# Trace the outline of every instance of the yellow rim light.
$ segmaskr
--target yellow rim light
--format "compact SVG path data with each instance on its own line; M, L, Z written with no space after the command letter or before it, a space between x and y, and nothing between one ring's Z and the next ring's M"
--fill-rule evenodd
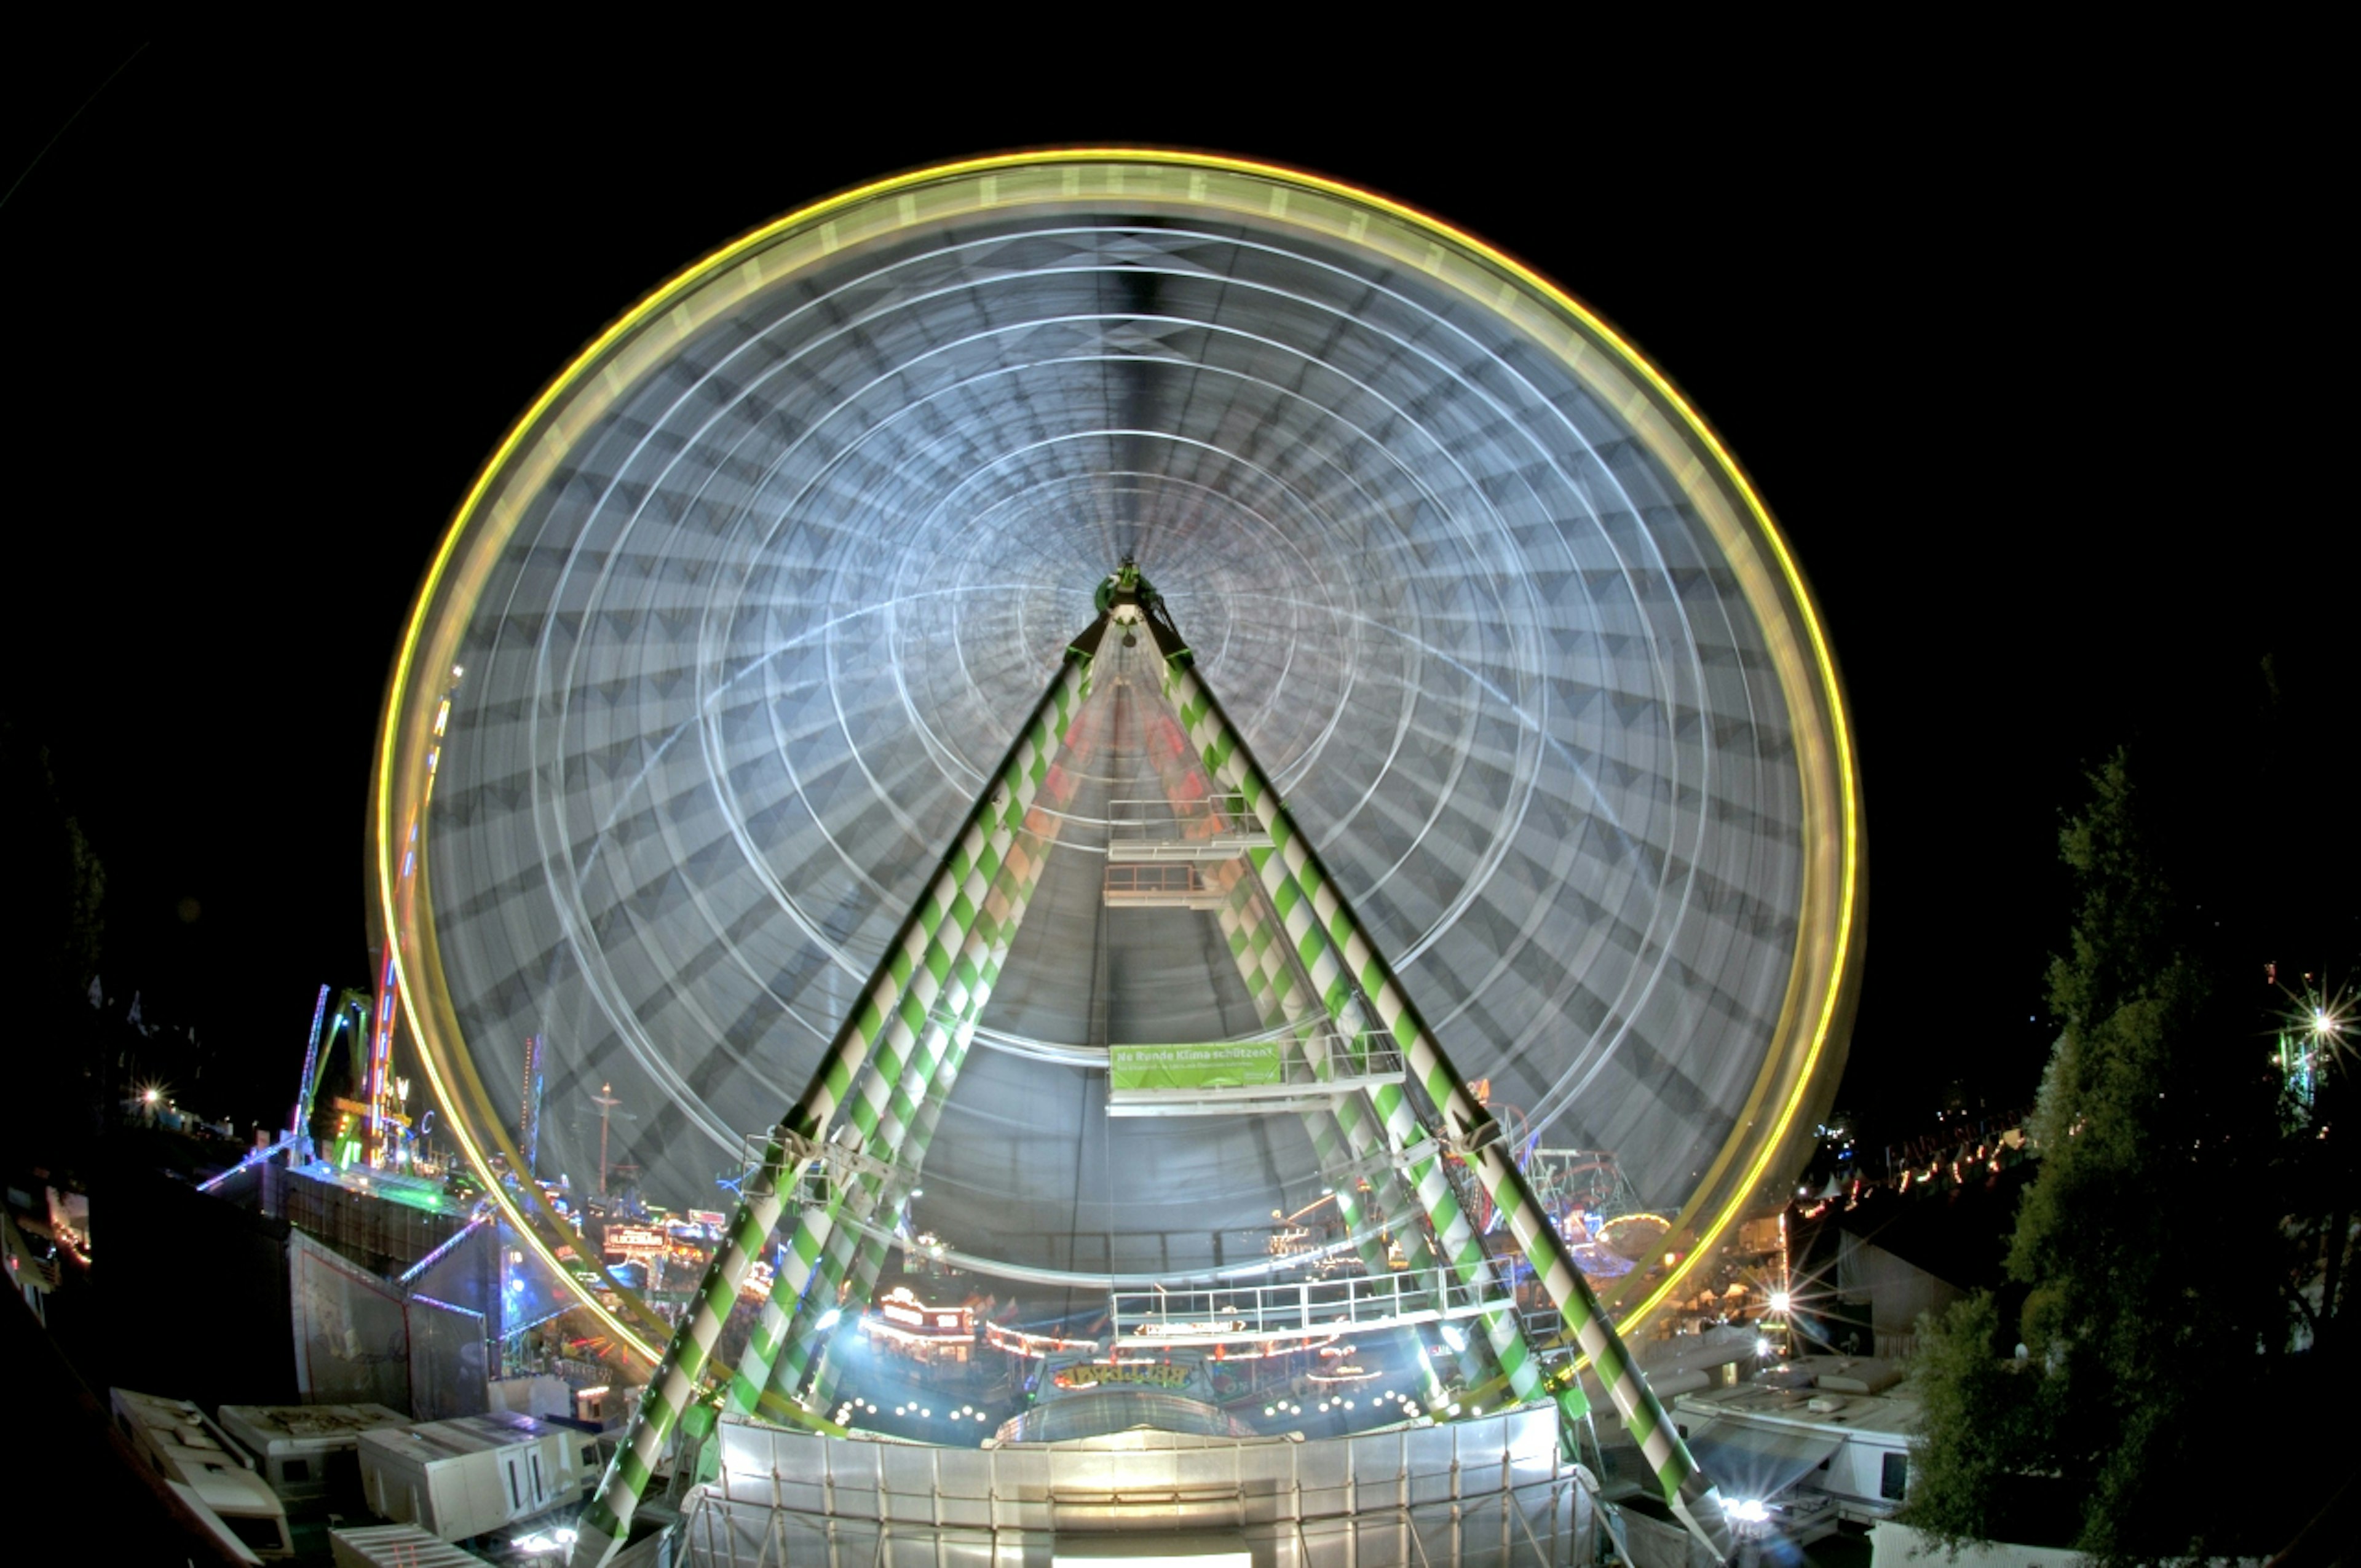
M1747 1105L1669 1238L1682 1259L1643 1299L1619 1311L1628 1328L1669 1299L1755 1198L1828 1059L1861 959L1861 811L1850 723L1827 635L1784 538L1742 469L1688 401L1632 345L1558 286L1485 242L1410 206L1344 182L1246 159L1132 148L1080 148L967 159L882 179L807 204L697 259L649 294L585 345L526 409L476 475L433 556L401 638L379 736L373 789L375 911L391 942L402 1019L446 1124L503 1216L617 1340L653 1363L667 1326L627 1290L623 1312L609 1311L557 1256L548 1239L561 1223L537 1187L524 1183L532 1215L490 1171L494 1153L522 1166L443 988L429 894L425 807L466 609L537 474L673 346L716 314L847 244L967 212L1068 202L1199 207L1278 222L1384 255L1510 321L1592 386L1632 386L1620 412L1686 495L1730 562L1765 638L1794 720L1804 816L1804 889L1786 1007ZM409 882L398 875L404 822L416 821L421 843Z

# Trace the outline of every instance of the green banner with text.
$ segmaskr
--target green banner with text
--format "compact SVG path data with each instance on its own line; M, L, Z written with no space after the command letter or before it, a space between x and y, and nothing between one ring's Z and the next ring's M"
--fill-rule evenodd
M1275 1084L1281 1082L1281 1040L1194 1044L1110 1045L1111 1088L1117 1091L1217 1089Z

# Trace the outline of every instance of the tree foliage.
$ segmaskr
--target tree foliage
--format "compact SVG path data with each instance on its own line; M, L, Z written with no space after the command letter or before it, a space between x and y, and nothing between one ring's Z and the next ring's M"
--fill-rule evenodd
M63 996L78 999L97 969L103 928L104 871L75 818L61 805L46 749L19 735L13 724L0 721L0 796L5 796L8 819L18 837L15 903L25 923L18 938L18 958L29 961L24 974L37 1002L49 1006Z
M16 1004L20 1047L12 1058L10 1092L0 1096L0 1140L21 1155L23 1134L85 1126L93 1102L104 1092L104 1052L96 1046L86 991L98 969L103 934L104 870L76 819L63 806L46 750L6 720L0 720L0 800L16 842L10 892L12 999Z
M2043 1156L2019 1213L2007 1268L2028 1293L2013 1335L1988 1297L1961 1302L1930 1332L1916 1376L1927 1411L1906 1519L1945 1540L2008 1539L2011 1482L2062 1484L2075 1500L2074 1546L2104 1563L2149 1563L2258 1549L2279 1527L2256 1509L2250 1491L2223 1484L2226 1431L2289 1342L2290 1245L2276 1194L2283 1140L2279 1091L2248 1000L2233 996L2156 855L2123 753L2092 774L2092 798L2060 835L2079 895L2069 948L2049 969L2049 1001L2062 1030L2045 1074L2033 1129ZM1999 1365L2014 1341L2026 1348L2022 1365Z
M1922 1326L1921 1347L1913 1371L1923 1399L1920 1432L1912 1455L1914 1475L1906 1515L1913 1522L1952 1538L2005 1540L2019 1538L2023 1530L2013 1511L2010 1483L2037 1436L2027 1395L2034 1384L2026 1367L1993 1354L2002 1335L2000 1311L1990 1292L1979 1292L1955 1303L1939 1326Z

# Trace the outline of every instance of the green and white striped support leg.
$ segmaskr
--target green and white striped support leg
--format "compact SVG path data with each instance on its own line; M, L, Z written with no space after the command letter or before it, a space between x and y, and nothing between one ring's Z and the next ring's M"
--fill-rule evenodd
M834 1113L881 1039L901 1056L921 1030L983 893L998 870L1000 855L988 845L992 828L1006 813L1012 825L1024 816L1015 798L1020 791L1028 801L1048 772L1049 756L1088 692L1090 648L1104 630L1104 619L1070 650L1042 701L1012 746L993 787L979 802L934 883L877 967L862 1002L840 1030L812 1082L772 1138L757 1185L762 1201L743 1196L730 1227L730 1241L718 1254L687 1318L682 1322L594 1498L585 1510L571 1563L575 1568L601 1568L624 1540L661 1454L707 1374L712 1350L750 1265L768 1243L779 1218L788 1151L825 1138ZM782 1256L779 1277L797 1295L808 1280L817 1248L807 1254L790 1249Z
M1002 884L1012 855L1038 865L1017 840L1076 711L1090 694L1088 661L1071 659L1028 718L1005 768L975 806L950 865L919 913L906 949L918 952L915 962L895 965L908 992L880 1036L846 1104L846 1120L858 1134L861 1152L888 1164L897 1157L905 1123L892 1113L895 1099L906 1073L924 1083L939 1061L946 1036L936 1009L961 1010L989 944L987 905ZM839 1280L826 1277L827 1243L844 1201L840 1182L828 1204L808 1206L799 1213L785 1254L793 1266L780 1269L730 1385L727 1408L741 1414L757 1408L802 1300L832 1291Z
M1019 842L1011 849L1000 881L984 901L984 914L968 936L918 1050L888 1100L874 1111L876 1135L872 1152L911 1170L924 1152L911 1141L910 1130L938 1079L955 1077L997 970L992 955L1005 953L1047 853ZM785 1398L795 1398L809 1360L817 1321L826 1312L858 1251L858 1242L830 1251L831 1278L802 1299L808 1310L793 1312L781 1343L784 1352L763 1367L769 1387ZM865 1219L878 1211L887 1185L884 1178L863 1173L847 1201L856 1217ZM752 1356L732 1387L732 1409L752 1409L763 1385L752 1382Z
M1569 1249L1512 1163L1494 1146L1499 1130L1474 1100L1349 908L1273 788L1190 664L1186 650L1168 649L1166 691L1191 743L1218 784L1241 795L1273 840L1274 848L1253 854L1313 985L1335 1012L1357 986L1404 1052L1406 1062L1456 1137L1479 1144L1474 1166L1489 1199L1506 1216L1535 1274L1591 1357L1626 1423L1650 1457L1669 1504L1708 1548L1726 1560L1731 1541L1719 1497L1631 1360L1574 1263ZM1610 1375L1595 1344L1605 1347L1615 1371Z
M905 1184L916 1180L951 1091L962 1068L976 1028L1021 924L1059 825L1053 817L1044 825L1040 855L1011 900L995 933L967 1008L958 1016L949 1049L910 1124L900 1179ZM873 1290L892 1248L872 1236L862 1236L850 1271L851 1299L865 1300ZM791 1370L785 1360L774 1383L793 1388L819 1346L817 1337L804 1336L792 1343L789 1353L798 1358ZM824 1365L814 1393L823 1409L834 1387L833 1362ZM901 1192L884 1194L890 1203L900 1201Z
M1546 1213L1521 1181L1497 1143L1482 1149L1480 1156L1488 1192L1516 1194L1521 1201L1512 1209L1498 1195L1494 1200L1529 1256L1553 1254L1543 1283L1587 1355L1655 1476L1666 1500L1702 1540L1726 1556L1730 1547L1719 1492L1694 1460L1675 1425L1637 1368L1599 1303L1562 1245L1550 1248L1549 1242L1559 1238Z
M974 962L972 975L963 970L963 995L947 998L944 1010L953 1026L937 1065L929 1074L906 1078L895 1114L907 1130L900 1135L901 1152L892 1187L867 1177L858 1194L870 1212L892 1212L922 1168L926 1152L982 1015L1060 832L1062 816L1079 781L1070 769L1052 768L1039 793L1046 808L1030 811L961 958ZM873 1236L860 1235L853 1245L830 1249L838 1272L825 1291L807 1291L799 1307L770 1379L771 1391L787 1399L796 1398L807 1368L824 1343L816 1325L832 1303L838 1287L849 1281L848 1299L866 1302L891 1248ZM816 1402L823 1409L834 1380L824 1363L820 1381L815 1385ZM1086 736L1069 733L1066 743L1080 756L1090 751Z
M782 1207L780 1186L793 1179L800 1159L791 1156L792 1142L785 1136L774 1136L756 1172L746 1180L725 1241L700 1283L695 1308L669 1345L642 1398L639 1411L592 1499L581 1515L572 1563L578 1568L601 1568L628 1535L630 1524L676 1422L696 1398L698 1382L747 1269L769 1240Z
M1356 1104L1349 1099L1333 1109L1303 1113L1302 1121L1365 1267L1375 1277L1385 1277L1391 1266L1376 1233L1388 1230L1403 1237L1412 1267L1422 1270L1436 1262L1428 1235L1402 1220L1404 1211L1395 1173L1389 1168L1373 1179L1367 1213L1344 1169L1371 1154L1376 1144ZM1267 1027L1298 1022L1308 1014L1309 1004L1288 949L1274 939L1257 894L1259 882L1253 874L1237 875L1218 915L1223 934ZM1430 1357L1421 1356L1426 1381L1422 1395L1429 1409L1440 1409L1448 1394ZM1480 1381L1481 1370L1468 1364L1474 1348L1450 1353L1460 1365L1462 1382Z
M780 1347L801 1323L807 1329L833 1299L852 1251L853 1237L835 1230L839 1212L849 1212L858 1220L869 1217L881 1181L874 1174L862 1173L825 1206L807 1207L798 1212L787 1251L808 1265L802 1287L791 1287L791 1277L782 1269L726 1390L724 1409L741 1414L756 1410ZM906 1113L897 1113L893 1101L881 1112L873 1091L884 1073L899 1066L913 1090L896 1091L897 1099L908 1093L924 1094L926 1081L937 1069L944 1035L932 1015L903 1063L889 1046L881 1044L848 1102L847 1120L862 1132L862 1152L887 1163L898 1157ZM962 1003L979 934L970 931L937 1003L957 1009ZM717 1410L701 1399L682 1419L683 1436L692 1444L701 1442L716 1425ZM988 914L999 885L1010 876L1005 859L1000 879L980 902ZM1010 857L1022 858L1023 850L1010 849Z
M813 1390L813 1408L826 1409L837 1381L837 1363L824 1354L831 1341L804 1325L792 1337L774 1377L774 1387L797 1388L807 1368L818 1363ZM958 1066L949 1058L919 1109L909 1133L907 1166L913 1174L918 1169L958 1074ZM872 1234L862 1234L846 1266L849 1301L868 1301L894 1248ZM879 1209L889 1215L906 1194L907 1177L903 1185L884 1192ZM972 1039L972 1026L962 1033ZM954 1054L963 1059L963 1047Z
M829 1236L820 1272L796 1308L770 1376L765 1397L824 1409L824 1391L815 1387L811 1399L801 1398L804 1376L833 1336L819 1324L840 1303L859 1312L893 1248L868 1232L841 1225ZM924 1156L921 1127L931 1128L925 1109L948 1094L958 1071L948 1052L932 1074L903 1139L899 1168L889 1180L864 1174L845 1205L847 1212L856 1223L891 1217L912 1185L907 1174Z
M1296 1023L1308 1013L1299 977L1283 952L1273 950L1257 894L1257 880L1230 861L1209 875L1224 900L1216 912L1219 929L1266 1029ZM1385 1277L1392 1271L1380 1234L1393 1227L1383 1195L1392 1185L1389 1179L1373 1180L1370 1204L1364 1206L1346 1168L1354 1157L1331 1109L1301 1112L1301 1118L1356 1251L1371 1277ZM1216 832L1227 829L1227 811L1192 792L1202 787L1205 776L1193 763L1152 744L1147 748L1178 817L1193 804L1212 806L1204 824ZM1442 1390L1440 1378L1429 1365L1426 1396L1431 1404ZM1318 1077L1329 1077L1304 1049L1305 1059Z
M880 1179L865 1173L832 1180L827 1202L805 1206L797 1215L786 1252L804 1262L801 1280L791 1279L785 1269L779 1274L729 1387L728 1409L740 1414L755 1409L800 1303L830 1295L841 1277L830 1263L840 1258L829 1245L839 1216L845 1212L866 1212L862 1196L873 1197ZM860 1152L888 1162L898 1157L903 1124L891 1106L896 1090L887 1087L907 1073L923 1083L937 1069L946 1036L939 1021L930 1015L904 1051L881 1046L849 1102L848 1121L861 1132ZM961 949L931 1004L957 1006L973 970L969 949L977 934L963 932Z
M1358 1039L1366 1024L1350 986L1323 983L1307 960L1319 948L1308 936L1309 916L1300 891L1273 850L1256 850L1248 855L1288 939L1255 940L1268 934L1268 927L1256 930L1247 945L1270 980L1265 990L1285 1004L1298 998L1291 987L1294 964L1302 962L1312 991L1345 1039ZM1439 1251L1465 1284L1480 1287L1491 1275L1489 1257L1449 1184L1437 1152L1413 1164L1406 1174L1412 1193L1431 1222ZM1521 1404L1543 1393L1540 1365L1513 1311L1503 1310L1480 1315L1484 1341ZM1383 1142L1394 1155L1431 1143L1401 1090L1388 1084L1369 1096L1383 1129ZM1337 1105L1337 1119L1358 1155L1373 1150L1379 1143L1354 1097ZM1233 748L1231 762L1244 772L1243 752Z
M1391 1268L1379 1235L1369 1226L1353 1183L1344 1173L1352 1157L1332 1113L1323 1110L1302 1113L1301 1120L1364 1266L1373 1277L1383 1277ZM1217 916L1221 932L1256 1003L1266 1029L1297 1022L1284 994L1271 986L1253 941L1260 913L1254 905L1254 882L1240 875L1230 889Z
M917 1177L961 1068L981 1012L980 1004L974 1016L965 1019L954 1038L954 1049L931 1086L911 1125L904 1183ZM774 1386L801 1378L805 1365L817 1357L819 1363L814 1384L814 1407L825 1409L834 1392L839 1374L838 1362L825 1355L826 1343L818 1336L798 1335L790 1342L788 1355L798 1358L791 1370L785 1356ZM868 1300L893 1249L889 1244L873 1235L862 1234L849 1270L849 1299ZM996 980L1007 946L1002 942L988 970L987 994L991 980ZM887 1212L904 1194L895 1190L885 1194Z
M1388 1084L1372 1091L1368 1102L1384 1129L1385 1143L1397 1153L1423 1146L1432 1151L1412 1163L1407 1174L1420 1202L1433 1220L1438 1245L1463 1281L1477 1285L1490 1277L1489 1255L1449 1182L1441 1157L1402 1090ZM1500 1309L1479 1316L1482 1336L1517 1402L1524 1403L1545 1394L1541 1365L1513 1311ZM1323 951L1321 933L1313 929L1308 903L1278 852L1259 851L1255 858L1275 907L1282 911L1291 948L1309 971ZM1331 1008L1340 1028L1356 1032L1361 1024L1358 1002L1350 989L1312 972L1312 985ZM1570 1418L1587 1412L1578 1389L1569 1383L1557 1398ZM1361 1121L1349 1107L1345 1118L1359 1132Z
M1468 1223L1438 1158L1433 1156L1412 1166L1408 1173L1414 1195L1433 1223L1435 1243L1463 1279L1473 1283L1489 1272L1489 1259L1480 1238ZM1396 1088L1382 1085L1366 1101L1349 1098L1336 1108L1336 1118L1356 1158L1365 1158L1381 1146L1397 1156L1429 1141L1408 1099ZM1256 865L1275 908L1287 908L1294 917L1283 940L1271 935L1267 925L1252 931L1247 950L1270 978L1267 990L1301 1007L1304 991L1290 988L1302 949L1302 902L1293 883L1265 856ZM1543 1391L1539 1364L1512 1313L1503 1310L1481 1315L1482 1340L1520 1403L1537 1397ZM1358 1042L1366 1026L1358 1000L1348 989L1313 986L1308 991L1320 994L1343 1038ZM1473 1344L1457 1354L1465 1384L1474 1385L1487 1378L1480 1356ZM1583 1414L1577 1389L1571 1415Z
M806 1374L830 1341L817 1326L841 1288L847 1302L866 1302L893 1249L889 1244L865 1233L840 1232L832 1246L836 1279L827 1293L810 1292L797 1312L771 1379L771 1392L786 1399L796 1398ZM911 1115L898 1170L892 1181L868 1192L865 1218L893 1214L914 1182L945 1102L956 1081L973 1027L970 1018L950 1036L949 1047ZM834 1380L825 1376L813 1386L813 1409L824 1409Z

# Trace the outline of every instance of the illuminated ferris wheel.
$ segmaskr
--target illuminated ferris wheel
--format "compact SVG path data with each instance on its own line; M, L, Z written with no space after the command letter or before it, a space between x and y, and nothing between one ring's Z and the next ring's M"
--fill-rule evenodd
M1479 1178L1499 1124L1451 1113L1466 1079L1519 1108L1521 1146L1604 1153L1620 1191L1668 1219L1668 1266L1599 1283L1606 1314L1631 1325L1763 1194L1777 1188L1840 1066L1858 965L1861 869L1852 744L1825 636L1785 543L1727 452L1637 351L1551 284L1450 226L1362 192L1292 171L1201 155L1085 150L980 159L886 180L796 213L702 259L628 312L559 374L487 465L433 562L391 682L377 771L377 905L435 1096L473 1161L604 1189L618 1157L661 1202L733 1209L790 1106L824 1108L752 1251L799 1242L796 1179L862 1195L808 1266L845 1287L922 1190L923 1224L976 1263L1031 1279L1184 1277L1262 1250L1270 1213L1339 1190L1449 1264L1452 1216L1516 1208ZM570 1234L534 1183L493 1181L512 1223L554 1261ZM675 1328L627 1290L599 1312L653 1359ZM514 1084L530 1040L550 1105L528 1158ZM606 1153L596 1096L632 1108L627 1157ZM1449 1170L1421 1187L1422 1136Z

